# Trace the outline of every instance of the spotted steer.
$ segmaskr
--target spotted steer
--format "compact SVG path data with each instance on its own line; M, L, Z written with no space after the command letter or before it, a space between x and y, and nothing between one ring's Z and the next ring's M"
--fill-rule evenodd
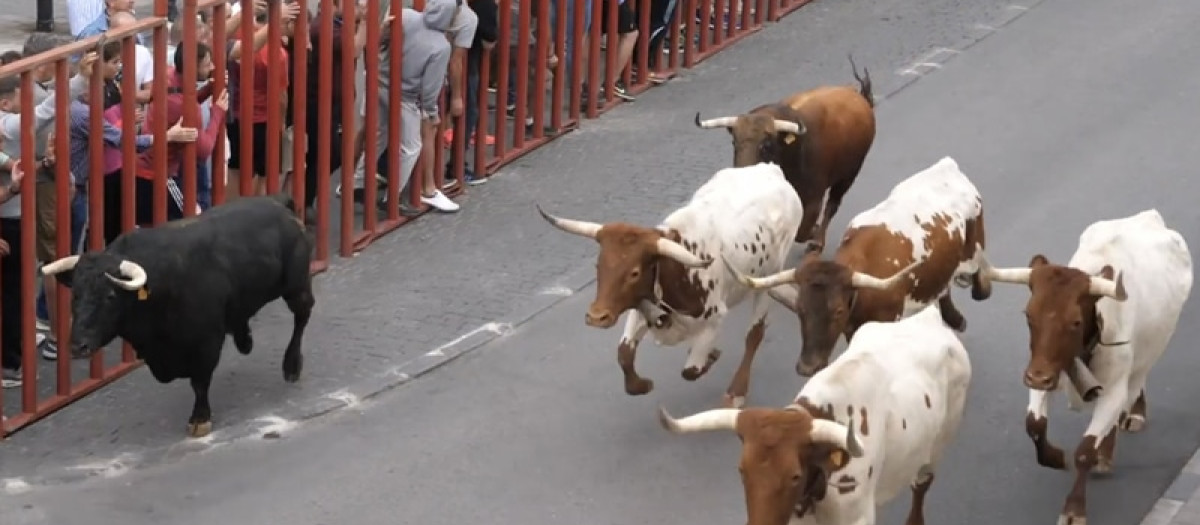
M1033 256L1027 268L994 269L985 258L979 259L986 279L1027 285L1031 294L1025 309L1030 336L1031 357L1024 373L1024 383L1030 390L1025 427L1035 446L1038 464L1055 469L1066 469L1064 453L1047 440L1049 396L1060 387L1060 377L1077 357L1087 364L1103 389L1094 403L1092 417L1074 454L1075 481L1058 520L1060 524L1080 525L1086 523L1086 481L1089 471L1111 472L1119 426L1130 433L1142 430L1146 420L1145 386L1148 373L1169 345L1193 282L1191 255L1183 236L1168 227L1157 210L1150 209L1128 217L1094 222L1080 236L1077 250L1065 266L1051 263L1041 253ZM1085 407L1076 390L1066 389L1070 408L1079 411Z
M793 403L784 409L754 408L741 410L715 409L676 420L660 407L660 422L673 433L719 430L734 430L742 442L740 463L749 525L874 525L877 508L887 503L906 487L911 487L912 503L907 525L924 525L923 502L945 448L954 440L962 418L972 372L967 351L952 331L943 324L936 304L899 322L870 322L863 325L843 356L808 380Z
M726 392L724 406L741 406L747 392L753 359L764 334L769 301L765 292L752 291L733 280L725 265L730 265L743 274L766 275L780 270L793 244L791 238L802 217L802 203L777 164L761 163L753 166L722 169L694 193L690 202L669 214L657 229L620 222L602 224L554 217L538 208L543 217L558 229L598 241L596 297L584 317L590 327L610 328L626 310L638 309L627 317L618 348L618 362L624 374L625 391L630 395L644 395L653 389L653 381L639 376L634 366L637 346L649 330L659 344L673 346L689 340L691 347L681 376L691 382L705 374L721 355L714 345L723 319L728 311L751 296L753 313L742 360Z
M739 275L742 283L755 289L771 289L771 296L798 314L803 342L795 372L806 378L827 366L840 334L849 341L860 326L869 321L894 321L919 310L936 301L944 321L956 330L965 331L966 321L951 301L949 284L952 280L961 287L971 286L973 299L980 301L990 297L990 285L979 280L975 258L976 248L984 246L984 221L981 195L952 158L946 157L896 185L885 200L852 218L832 261L821 260L820 253L808 252L797 267L763 278Z

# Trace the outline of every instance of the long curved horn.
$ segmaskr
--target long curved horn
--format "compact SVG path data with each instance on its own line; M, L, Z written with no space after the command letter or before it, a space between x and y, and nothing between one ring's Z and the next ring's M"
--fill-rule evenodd
M1117 301L1125 301L1127 298L1127 293L1123 281L1123 272L1118 272L1115 279L1111 280L1098 276L1091 276L1090 281L1089 294L1111 297Z
M716 430L735 430L740 409L713 409L680 419L675 419L667 412L666 408L660 405L658 414L660 423L664 428L673 433L678 434Z
M855 436L853 428L853 421L848 425L843 425L826 419L813 419L810 439L815 442L832 444L845 450L853 457L862 457L863 451Z
M910 272L918 266L921 261L916 261L885 279L883 279L860 272L854 272L852 276L852 285L859 288L872 288L882 290L886 290L899 283Z
M784 284L794 282L795 274L795 268L788 269L769 276L758 278L748 276L738 271L734 265L730 263L723 253L720 256L724 264L730 273L740 282L745 286L756 290L761 289L769 289Z
M132 291L137 290L143 286L147 280L147 275L144 269L140 265L124 259L120 264L119 269L122 275L129 279L121 279L106 273L105 276L116 285L124 289Z
M42 266L41 271L42 275L52 275L68 271L73 270L78 263L80 258L80 255L73 255L56 260Z
M774 122L774 127L776 132L787 132L799 135L806 133L806 127L801 123L775 119Z
M553 226L565 232L593 239L595 239L596 235L603 225L596 223L562 218L546 213L540 206L540 204L535 204L538 211L543 218Z
M992 280L1000 282L1020 284L1028 284L1032 269L1030 268L997 268L993 267L980 247L977 244L977 262L979 266L979 273L987 280Z
M672 259L687 267L694 268L700 268L709 266L712 261L702 259L688 251L680 244L666 238L659 238L656 243L656 249L658 254Z
M694 119L694 123L698 127L706 129L721 127L731 127L737 122L737 117L731 116L717 118L700 121L700 112L696 112Z

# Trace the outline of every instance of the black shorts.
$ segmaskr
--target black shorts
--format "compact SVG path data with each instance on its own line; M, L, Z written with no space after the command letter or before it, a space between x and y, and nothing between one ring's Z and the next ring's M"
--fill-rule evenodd
M267 161L266 157L267 145L267 122L252 124L252 141L254 153L252 158L253 168L253 176L262 177L267 177ZM241 170L241 126L239 121L226 122L226 135L229 142L230 153L227 165L230 169ZM281 146L281 155L283 149Z
M631 5L633 0L623 0L625 2L616 6L617 26L617 33L621 35L633 32L638 29L638 23L637 16ZM607 34L608 26L608 19L611 11L610 0L595 0L602 3L601 34Z

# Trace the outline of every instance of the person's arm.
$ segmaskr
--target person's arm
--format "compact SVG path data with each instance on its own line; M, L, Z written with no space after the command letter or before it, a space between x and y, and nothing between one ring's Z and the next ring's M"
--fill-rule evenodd
M466 54L473 42L475 33L478 23L477 17L470 7L464 5L458 16L467 18L468 22L455 34L449 61L449 72L451 100L461 103L463 99L463 69Z
M226 114L226 110L214 104L210 111L208 126L197 136L196 145L197 158L202 159L212 157L220 130L224 127L224 123Z
M448 44L435 52L430 57L422 74L421 82L422 90L421 98L422 110L428 115L436 117L440 116L438 102L443 86L451 51Z
M253 36L253 48L252 52L257 52L264 46L267 41L268 35L268 26L264 26L256 31ZM238 40L233 40L233 44L226 59L231 60L239 60L242 55L242 43L239 38Z
M34 108L35 124L34 122L35 134L40 133L47 126L52 124L56 114L56 97L52 93ZM9 113L0 118L0 132L5 140L17 140L20 136L20 115ZM69 97L76 98L86 91L88 87L88 80L85 75L77 74L69 80Z

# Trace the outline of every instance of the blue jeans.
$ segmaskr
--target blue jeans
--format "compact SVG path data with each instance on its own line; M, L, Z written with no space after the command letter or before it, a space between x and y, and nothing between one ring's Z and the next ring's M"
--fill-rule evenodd
M478 108L479 98L480 70L482 58L482 52L477 54L468 52L466 60L466 90L464 103L465 107L465 125L464 129L466 144L474 137L479 120L479 113ZM451 166L455 161L453 147L446 165ZM466 161L464 165L465 173L469 175L474 173ZM483 147L484 143L478 143L475 147ZM449 176L449 170L446 175Z
M202 211L209 209L212 204L212 189L211 166L211 160L204 160L198 162L196 173L197 175L196 191L197 202Z
M83 237L87 219L87 199L86 186L76 186L76 192L71 204L70 216L71 228L71 254L78 254L82 252ZM44 288L40 288L35 303L35 318L48 321L49 317L48 308ZM47 263L52 261L43 261Z

